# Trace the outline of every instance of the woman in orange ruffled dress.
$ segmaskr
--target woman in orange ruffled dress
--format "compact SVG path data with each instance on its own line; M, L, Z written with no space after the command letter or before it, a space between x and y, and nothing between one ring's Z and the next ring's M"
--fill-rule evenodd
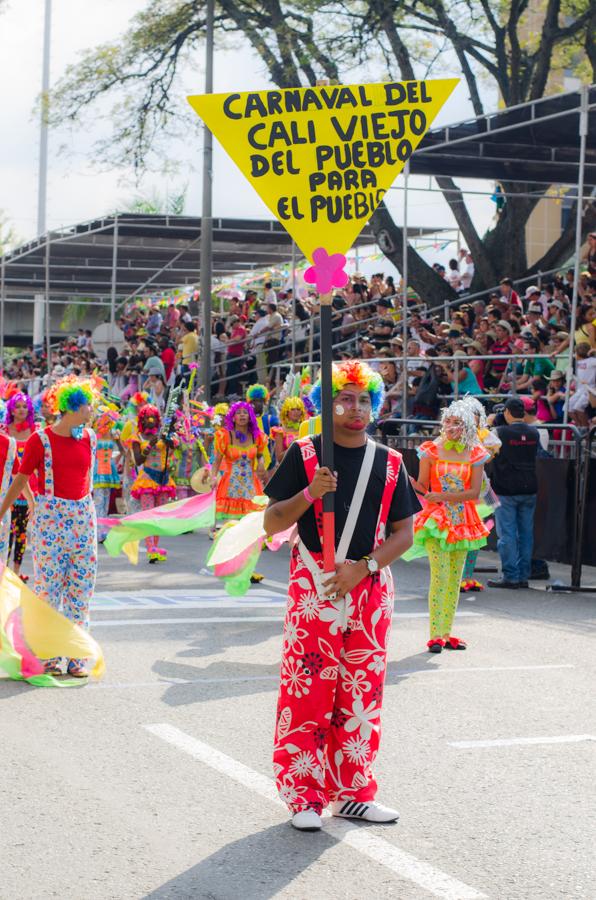
M228 520L240 518L248 513L262 508L253 501L255 497L263 494L263 485L262 480L265 475L263 455L267 444L267 437L259 430L252 406L248 403L241 401L232 405L228 412L224 421L224 426L215 433L215 457L212 469L212 485L217 485L216 496L216 521L222 523Z
M481 489L484 466L491 456L478 440L475 416L466 401L456 401L443 411L440 436L433 441L426 441L419 448L420 465L418 478L414 485L424 498L424 509L414 517L414 544L403 558L408 559L428 555L431 573L429 593L430 639L427 645L430 652L440 653L444 647L448 649L466 649L466 643L450 634L459 598L461 577L467 553L485 545L489 529L479 516L476 503Z

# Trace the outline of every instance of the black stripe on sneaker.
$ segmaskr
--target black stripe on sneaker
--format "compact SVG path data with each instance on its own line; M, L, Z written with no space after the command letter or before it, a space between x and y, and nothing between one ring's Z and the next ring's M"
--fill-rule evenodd
M364 803L359 803L354 813L354 815L360 817L360 818L364 816L368 809L368 804Z
M352 814L351 809L356 805L354 801L347 801L341 809L340 812L343 815L350 815Z

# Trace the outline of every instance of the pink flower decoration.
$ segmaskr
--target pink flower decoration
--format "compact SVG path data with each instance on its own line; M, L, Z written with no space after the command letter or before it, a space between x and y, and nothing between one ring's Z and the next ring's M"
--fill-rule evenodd
M325 248L320 247L314 250L312 256L314 264L305 271L304 276L305 282L316 285L317 291L322 294L329 293L334 287L339 288L343 287L348 281L348 276L344 269L346 258L343 254L337 253L329 255Z

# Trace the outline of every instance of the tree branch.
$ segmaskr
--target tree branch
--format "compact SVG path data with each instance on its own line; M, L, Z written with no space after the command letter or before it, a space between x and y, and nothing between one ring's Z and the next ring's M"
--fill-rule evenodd
M537 99L543 96L551 67L552 55L557 33L560 8L560 0L548 0L541 31L539 46L535 58L529 92L529 99Z
M444 197L452 212L474 259L475 270L485 286L494 285L498 280L497 273L494 269L490 258L486 253L483 243L474 225L467 209L462 191L451 177L435 175L435 180L443 192Z
M452 300L457 299L457 295L448 282L436 273L434 269L425 262L415 249L408 244L408 281L431 307L440 305L444 300ZM396 224L383 201L373 214L369 221L377 242L383 253L387 256L400 272L403 272L403 229Z

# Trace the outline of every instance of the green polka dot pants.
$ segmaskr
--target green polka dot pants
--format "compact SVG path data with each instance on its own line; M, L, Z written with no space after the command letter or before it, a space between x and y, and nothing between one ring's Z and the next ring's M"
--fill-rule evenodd
M426 542L430 565L429 610L430 624L430 638L450 635L458 603L463 569L467 554L466 550L458 550L448 551L442 550L438 540L429 538Z

